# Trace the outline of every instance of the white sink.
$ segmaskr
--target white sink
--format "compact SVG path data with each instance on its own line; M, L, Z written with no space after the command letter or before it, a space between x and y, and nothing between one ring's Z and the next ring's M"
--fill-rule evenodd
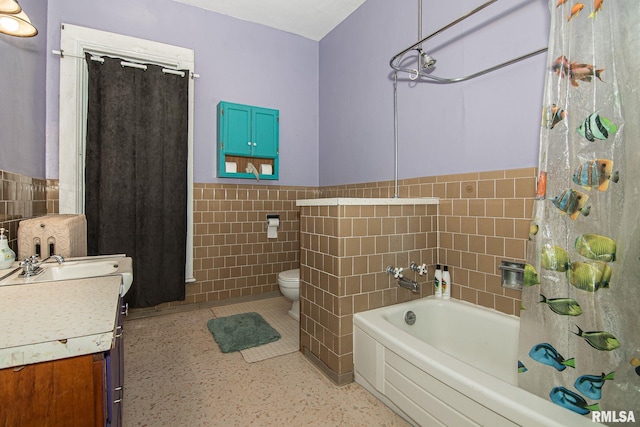
M41 264L42 272L30 277L21 277L19 272L17 272L1 284L14 285L55 281L71 280L85 278L92 278L111 275L121 275L122 279L120 294L124 296L129 290L133 281L133 275L132 258L121 256L103 256L79 258L71 258L59 264L52 259L45 263Z
M43 265L44 272L34 277L32 282L62 280L67 280L114 274L118 269L120 264L116 261L100 261L96 262L67 262L57 265L53 263Z

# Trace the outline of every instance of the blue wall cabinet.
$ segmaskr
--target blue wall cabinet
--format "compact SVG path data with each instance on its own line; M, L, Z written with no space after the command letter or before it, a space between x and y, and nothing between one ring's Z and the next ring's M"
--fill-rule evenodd
M277 180L279 171L279 111L272 109L225 102L219 102L217 109L218 128L217 133L218 157L218 177L241 178L257 179L254 174L246 171L250 162L259 173L259 179Z

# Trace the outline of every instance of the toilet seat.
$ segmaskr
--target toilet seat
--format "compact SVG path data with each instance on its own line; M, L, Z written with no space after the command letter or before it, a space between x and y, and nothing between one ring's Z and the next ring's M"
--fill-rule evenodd
M278 274L278 280L281 286L288 287L298 287L300 279L300 268L284 271Z

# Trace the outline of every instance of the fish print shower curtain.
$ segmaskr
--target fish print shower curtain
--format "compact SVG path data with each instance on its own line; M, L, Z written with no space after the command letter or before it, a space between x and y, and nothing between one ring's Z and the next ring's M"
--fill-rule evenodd
M519 386L561 406L591 419L610 422L621 421L640 423L640 0L596 0L592 3L563 0L550 0L551 26L541 131L538 186L533 211L522 301L519 353Z

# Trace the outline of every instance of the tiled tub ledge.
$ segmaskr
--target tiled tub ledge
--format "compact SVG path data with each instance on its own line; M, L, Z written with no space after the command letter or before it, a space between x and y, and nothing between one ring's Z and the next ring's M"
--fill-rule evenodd
M309 199L296 200L296 206L300 207L307 206L336 206L359 205L439 205L439 198L435 197L429 197L425 198L331 198Z
M430 266L435 265L437 245L437 229L439 198L342 198L304 199L296 200L300 211L300 333L302 354L338 386L353 380L353 314L359 312L421 297L422 293L413 293L398 286L385 270L388 265L408 266L410 261L417 260Z

